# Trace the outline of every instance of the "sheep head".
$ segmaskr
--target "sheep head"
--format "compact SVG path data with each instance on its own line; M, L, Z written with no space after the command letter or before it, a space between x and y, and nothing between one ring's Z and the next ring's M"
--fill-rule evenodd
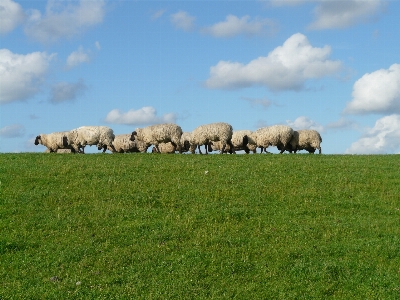
M40 135L36 137L35 140L34 144L37 145L39 144L41 140L41 136Z
M130 141L135 141L135 137L137 136L137 132L135 131L133 131L130 138Z

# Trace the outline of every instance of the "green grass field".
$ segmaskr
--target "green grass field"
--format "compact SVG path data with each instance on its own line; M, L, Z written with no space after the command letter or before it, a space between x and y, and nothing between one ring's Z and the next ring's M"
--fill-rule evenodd
M312 299L400 299L400 155L367 156L290 154L278 155L227 155L91 154L87 155L23 153L19 154L0 154L0 299Z

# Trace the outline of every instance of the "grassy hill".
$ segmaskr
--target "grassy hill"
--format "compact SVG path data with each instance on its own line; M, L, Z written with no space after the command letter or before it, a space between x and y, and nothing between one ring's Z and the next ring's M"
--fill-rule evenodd
M86 155L23 153L0 155L0 299L63 299L68 298L91 299L306 299L314 298L359 299L400 299L400 157L396 155L367 156L290 154L278 155L228 155L92 154Z

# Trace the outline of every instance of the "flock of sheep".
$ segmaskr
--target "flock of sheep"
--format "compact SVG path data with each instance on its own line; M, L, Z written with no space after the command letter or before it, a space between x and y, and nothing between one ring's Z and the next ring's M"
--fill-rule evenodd
M137 129L130 134L114 135L113 130L105 126L84 126L69 131L38 135L35 140L35 145L41 144L47 147L47 152L56 152L60 149L68 149L74 153L83 153L86 145L95 145L104 152L108 150L114 153L147 152L148 148L153 145L152 152L163 153L188 152L195 153L196 149L202 154L200 146L204 145L206 153L218 150L222 153L234 153L243 149L246 153L256 153L257 148L261 148L261 153L266 152L269 146L276 146L281 153L287 151L293 153L303 149L313 154L317 148L320 154L322 138L316 130L302 130L294 131L291 127L284 125L275 125L261 128L255 131L243 130L235 132L230 124L221 122L198 126L191 132L183 132L180 126L173 124L159 124Z

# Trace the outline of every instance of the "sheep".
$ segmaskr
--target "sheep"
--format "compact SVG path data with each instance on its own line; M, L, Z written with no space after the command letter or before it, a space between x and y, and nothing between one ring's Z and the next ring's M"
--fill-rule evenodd
M189 152L190 150L190 146L191 132L183 132L181 138L182 153L183 152Z
M272 125L274 126L264 127L258 129L250 135L249 144L261 148L261 154L263 151L267 152L266 149L270 146L277 146L281 154L287 149L288 149L290 141L293 135L293 130L291 127L284 125Z
M71 152L75 152L74 148L71 146L68 140L68 133L69 132L66 131L62 132L56 132L48 134L41 134L37 136L36 136L34 144L36 145L40 144L46 147L47 147L46 152L57 152L58 149L71 149Z
M137 152L141 152L143 153L147 151L147 146L142 142L136 141L132 141L130 140L131 134L122 134L120 135L115 135L115 137L113 141L112 146L107 146L107 149L113 153L124 153Z
M169 153L167 154L175 153L176 149L176 147L170 142L166 143L162 143L158 144L158 152L157 149L154 147L153 146L152 153Z
M149 126L142 128L138 128L132 132L130 140L133 141L140 141L145 143L147 147L153 144L157 152L160 152L158 145L161 143L166 143L171 142L174 147L181 153L182 153L181 141L180 140L182 135L182 131L181 127L175 124L168 123L170 124L161 124Z
M113 147L112 143L115 137L112 129L108 127L104 126L83 126L69 131L68 135L68 139L70 143L77 153L84 153L84 147L87 145L97 145L98 149L99 150L103 149L103 153L106 151L108 146Z
M317 148L319 151L319 155L322 152L320 144L322 140L321 136L318 131L314 130L298 130L293 132L293 135L290 141L289 146L290 149L286 149L290 152L294 151L294 153L295 153L300 150L305 150L309 152L310 153L314 153Z
M252 133L250 130L240 130L238 131L233 131L232 138L232 143L234 147L234 150L237 151L244 150L247 154L251 151L256 154L256 147L252 145L250 145L248 141L249 137ZM222 145L221 141L216 141L218 142L210 142L211 147L213 151L222 149ZM224 151L226 153L230 150L230 146L226 144L226 147ZM250 146L250 150L248 146Z
M206 154L208 154L208 150L213 151L209 143L214 142L221 141L222 145L220 153L223 154L227 143L230 147L229 153L235 153L233 144L231 142L233 131L231 124L219 122L221 123L213 123L199 126L192 131L190 139L190 150L193 155L197 147L198 147L200 155L202 153L200 147L201 145L205 145Z

